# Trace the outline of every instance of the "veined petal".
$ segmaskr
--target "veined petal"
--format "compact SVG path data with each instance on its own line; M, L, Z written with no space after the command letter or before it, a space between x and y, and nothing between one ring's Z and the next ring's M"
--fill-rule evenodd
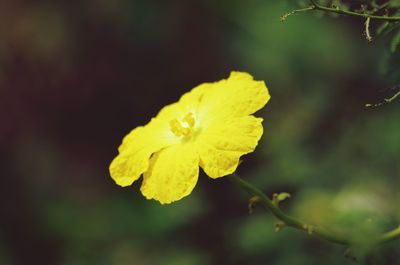
M263 134L262 119L251 116L245 116L238 118L230 119L225 121L220 124L215 124L208 128L204 128L196 140L197 147L200 157L200 165L209 177L214 178L218 178L233 173L236 169L239 163L239 160L242 155L252 152L257 145L259 140Z
M124 137L123 141L119 148L119 154L111 163L109 168L111 176L116 183L121 186L129 186L136 180L148 169L150 156L154 153L166 147L177 143L177 139L169 130L168 125L156 119L152 119L146 126L137 127Z
M202 122L205 126L217 120L250 115L260 109L269 101L270 97L269 93L264 81L256 81L250 74L242 72L231 72L229 78L213 83L207 83L209 87L204 94L199 110Z
M190 194L197 182L199 171L199 157L194 145L191 143L184 143L172 146L171 146L162 150L154 155L151 159L149 170L145 172L141 189L142 194L148 199L153 199L157 200L163 204L176 201Z

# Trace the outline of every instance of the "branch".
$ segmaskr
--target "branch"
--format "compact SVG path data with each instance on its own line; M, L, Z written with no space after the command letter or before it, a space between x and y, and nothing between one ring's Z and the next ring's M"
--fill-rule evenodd
M327 12L336 13L342 15L358 17L361 17L367 19L371 19L387 21L400 21L400 16L392 16L382 15L384 16L370 14L368 13L360 13L352 11L343 10L338 7L328 7L318 4L316 0L310 0L311 4L309 7L294 10L283 15L280 19L282 21L286 20L286 18L296 13L301 12L313 10L318 10ZM382 6L379 7L382 8ZM380 9L375 9L378 10Z
M301 221L284 213L279 207L279 206L270 199L260 190L252 185L241 178L236 174L231 174L230 179L235 183L250 194L259 198L258 201L262 203L265 208L266 208L277 218L285 225L307 232L307 233L316 235L328 241L339 244L344 245L352 245L353 242L345 235L334 234L320 227L316 227ZM400 227L399 227L382 235L375 239L376 244L388 242L400 238Z
M343 15L360 17L374 19L378 20L393 21L400 21L400 16L385 16L387 15L381 16L377 15L373 15L366 13L360 13L341 9L338 7L332 8L334 7L326 7L319 4L318 4L316 0L310 0L311 4L315 6L315 10L319 10L329 12L335 13Z

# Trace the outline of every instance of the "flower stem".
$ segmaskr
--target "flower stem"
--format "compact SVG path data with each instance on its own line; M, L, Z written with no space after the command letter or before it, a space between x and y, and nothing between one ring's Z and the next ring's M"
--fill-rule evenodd
M299 230L305 231L309 234L317 235L317 236L331 242L343 245L351 245L354 243L344 234L332 233L325 229L308 224L286 214L280 209L280 207L269 198L260 190L251 184L244 180L235 173L230 176L230 179L243 189L253 196L257 196L259 199L258 201L262 203L264 207L268 209L273 215L287 226L295 228ZM376 244L388 242L400 238L400 227L399 227L382 235L375 239Z

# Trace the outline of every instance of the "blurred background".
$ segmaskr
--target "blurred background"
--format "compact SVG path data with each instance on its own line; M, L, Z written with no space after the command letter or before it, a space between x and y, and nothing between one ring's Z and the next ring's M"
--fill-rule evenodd
M363 36L363 20L351 18L339 18L316 12L297 14L280 23L279 16L299 6L297 1L236 0L232 1L139 0L39 1L0 1L0 146L1 150L0 219L0 265L39 264L84 265L88 264L145 265L305 264L354 264L353 259L344 257L345 248L291 229L274 230L275 218L259 206L250 216L247 207L248 196L227 179L210 180L203 173L192 195L174 204L163 206L154 201L147 201L139 192L140 181L127 188L118 187L109 176L108 168L124 135L137 126L145 124L165 105L173 102L199 83L227 78L231 70L247 71L260 80L265 80L273 99L258 115L264 118L264 136L255 152L245 157L239 171L243 177L271 195L275 192L290 192L293 198L282 203L284 209L301 219L347 232L353 237L385 231L398 226L400 218L399 197L400 110L398 100L378 108L366 108L364 104L380 102L395 93L400 80L398 53L388 53L388 41L384 38L368 43ZM353 249L354 255L370 264L400 264L399 240L372 251L365 257L358 255L366 246Z

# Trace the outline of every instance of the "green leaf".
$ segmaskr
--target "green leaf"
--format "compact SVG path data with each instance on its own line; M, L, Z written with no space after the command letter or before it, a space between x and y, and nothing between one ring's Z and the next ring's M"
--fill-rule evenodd
M291 197L292 196L288 193L284 192L280 193L279 193L276 198L278 202L280 202L286 199Z
M400 7L400 0L390 0L389 3L389 7L393 8L397 8Z
M394 35L394 36L391 41L390 48L391 52L394 53L399 45L400 45L400 31L398 32Z
M378 35L381 35L390 25L391 24L387 21L384 22L378 27L376 31Z
M387 22L382 23L378 28L376 32L378 33L376 34L383 36L388 34L394 30L400 27L400 23L398 22L391 22L385 21Z

